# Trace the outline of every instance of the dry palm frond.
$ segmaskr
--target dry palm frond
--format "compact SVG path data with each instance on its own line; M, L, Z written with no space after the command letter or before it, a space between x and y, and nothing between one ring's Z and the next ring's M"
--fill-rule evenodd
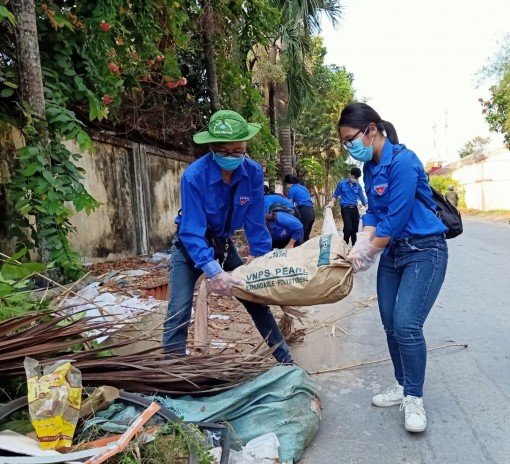
M286 313L279 319L278 325L287 343L293 344L291 343L303 342L306 332L304 328L300 329L296 329L294 326L294 321L293 317Z
M130 391L150 393L157 392L176 394L187 394L211 392L229 388L262 373L274 365L270 350L256 354L200 356L169 358L158 347L130 355L121 356L110 354L111 350L131 344L133 339L122 340L107 347L108 352L105 357L105 347L78 351L71 351L74 346L90 342L115 330L121 329L126 323L111 320L107 321L94 317L85 317L70 319L63 307L59 311L42 312L15 318L0 322L0 378L25 377L23 362L26 356L35 358L42 364L61 359L69 359L82 373L83 386L98 386L106 384Z

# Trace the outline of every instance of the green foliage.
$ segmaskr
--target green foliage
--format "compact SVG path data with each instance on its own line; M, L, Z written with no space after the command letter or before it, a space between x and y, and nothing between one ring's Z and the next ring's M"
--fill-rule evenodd
M4 6L0 4L0 25L4 20L7 21L13 26L16 24L15 18L13 14Z
M29 312L43 309L47 307L45 303L33 299L33 293L30 288L34 274L42 272L47 269L47 265L40 263L18 263L17 261L27 255L27 248L23 248L15 255L6 259L0 269L0 321L15 317L26 315Z
M500 50L492 59L489 64L480 71L479 76L482 81L490 79L496 83L490 88L491 96L488 100L479 99L483 108L482 112L491 130L491 131L503 134L507 147L510 148L510 34L508 34L503 41Z
M352 87L352 75L343 68L333 65L324 65L326 50L323 46L321 37L314 40L313 67L314 103L306 107L295 122L296 132L295 152L298 159L306 160L315 159L317 165L321 165L322 169L315 168L311 170L322 174L312 176L320 187L325 187L329 189L329 177L332 176L335 181L344 176L349 170L351 166L345 162L345 157L340 148L336 127L339 116L343 107L354 100L354 91ZM307 172L311 169L310 160L300 164Z
M16 52L15 19L9 10L10 4L0 5L0 22L6 33L0 35L0 119L23 128L27 146L17 154L18 167L9 187L10 195L18 215L11 228L12 235L28 246L47 247L50 253L47 258L71 280L81 274L80 257L69 248L68 236L74 231L69 219L74 210L90 212L99 206L83 187L83 170L77 166L80 155L69 151L64 142L72 139L80 145L80 150L91 149L90 139L79 121L107 130L118 130L181 150L191 148L191 134L203 127L210 113L204 51L203 12L200 2L167 0L88 2L66 2L35 0L37 25L46 102L47 124L33 120L29 109L21 101L19 91L19 64ZM316 110L316 115L338 115L339 92L342 87L350 88L349 76L342 70L331 68L331 82L324 84L317 70L324 65L314 58L315 45L312 34L317 31L319 14L323 13L334 22L339 18L339 1L319 1L211 0L213 15L212 31L219 90L223 107L237 110L249 120L262 123L263 129L249 144L250 156L266 165L268 173L274 176L279 145L268 124L264 87L265 82L290 82L290 116L296 118L307 102L315 101L314 93L321 86L326 86L329 102ZM311 154L312 142L308 142L309 151L301 157L327 156L324 162L327 172L333 159L334 133L329 133L320 143L321 135L333 127L322 120L312 140L319 152ZM265 78L254 81L254 64L260 57L256 47L269 50L273 46L280 47L282 62L259 68ZM32 237L23 236L27 229Z
M86 190L81 182L85 170L73 164L81 158L80 154L70 152L63 142L66 138L78 140L81 149L92 149L92 143L88 135L83 129L72 112L59 105L57 100L47 99L47 133L41 134L41 127L36 128L31 114L25 110L26 125L24 129L27 145L19 150L16 157L18 165L8 187L11 200L18 215L11 229L12 235L22 240L22 229L31 230L31 241L25 236L24 247L42 247L42 241L49 252L48 258L70 280L76 280L83 272L80 255L71 250L68 239L69 234L75 230L69 220L73 212L67 205L72 204L77 211L84 210L88 214L100 205ZM48 87L47 97L58 96Z
M460 183L456 180L449 176L445 175L432 175L429 180L429 184L435 189L444 195L448 190L448 186L453 185L455 190L459 196L459 207L466 207L465 198L465 192Z
M153 464L165 464L181 462L188 462L190 453L197 457L196 464L212 464L214 460L208 449L206 438L202 432L194 425L181 422L169 423L159 428L153 441L141 444L136 441L134 448L132 443L128 446L127 450L107 460L105 464L136 464L140 462L145 462Z
M320 19L328 19L335 27L338 23L341 11L340 2L336 0L271 0L269 3L280 12L280 20L273 38L274 46L278 48L281 55L281 62L286 75L288 88L288 105L285 117L287 121L294 121L306 106L315 102L313 73L310 64L314 56L314 34L320 31Z
M459 154L460 158L463 158L472 155L480 155L485 153L487 145L490 143L490 137L485 137L478 136L467 142L461 150L459 150Z
M314 185L318 187L323 187L325 183L326 175L326 170L324 164L317 158L303 158L300 162L300 166L302 170L307 183Z

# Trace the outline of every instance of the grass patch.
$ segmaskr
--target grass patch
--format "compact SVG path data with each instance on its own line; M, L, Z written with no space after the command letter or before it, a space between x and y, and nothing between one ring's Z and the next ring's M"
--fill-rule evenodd
M472 217L479 219L484 219L505 222L510 219L510 210L498 209L484 211L475 209L464 208L460 208L460 211L463 216Z

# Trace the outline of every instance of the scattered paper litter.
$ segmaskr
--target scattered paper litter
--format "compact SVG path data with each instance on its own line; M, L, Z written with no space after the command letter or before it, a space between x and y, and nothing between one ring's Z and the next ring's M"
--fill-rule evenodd
M87 317L95 317L98 323L109 321L124 321L127 319L135 317L141 313L151 311L160 304L155 298L141 299L138 297L127 298L121 295L117 295L107 292L103 293L99 293L98 289L101 282L95 282L90 284L78 292L78 296L73 297L66 300L65 306L71 307L70 309L71 315L80 312L85 312ZM96 339L100 343L108 338L108 334L107 334ZM110 333L115 332L116 328L113 328ZM94 335L94 331L90 331L89 334Z
M214 349L219 349L224 348L227 346L227 342L224 342L220 340L216 340L212 339L210 343L210 347Z
M0 431L0 449L13 453L36 457L39 456L56 456L62 454L53 450L42 450L38 441L13 431L9 430ZM0 463L5 463L9 462L9 458L4 456L0 456ZM66 461L67 464L82 464L82 461ZM34 457L34 463L37 461Z

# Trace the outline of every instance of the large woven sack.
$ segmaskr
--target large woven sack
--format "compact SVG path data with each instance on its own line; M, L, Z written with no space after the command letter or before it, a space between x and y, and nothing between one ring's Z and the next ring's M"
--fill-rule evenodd
M276 249L265 255L255 259L249 264L236 268L231 274L242 283L234 286L232 290L232 295L254 302L277 305L292 305L305 306L337 302L343 299L350 293L353 283L353 275L350 263L344 260L349 251L344 241L336 233L312 238L299 247L288 249Z

